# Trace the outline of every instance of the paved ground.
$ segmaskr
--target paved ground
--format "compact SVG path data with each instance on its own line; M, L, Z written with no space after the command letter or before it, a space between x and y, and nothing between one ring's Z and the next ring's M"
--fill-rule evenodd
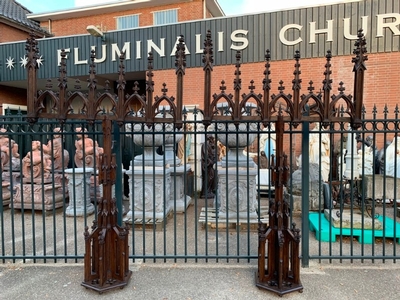
M135 299L157 300L222 299L230 300L245 299L272 299L280 297L268 291L258 289L255 285L255 272L257 268L255 264L185 264L139 263L131 264L130 268L133 272L132 278L124 289L116 289L101 294L81 286L83 278L83 264L13 264L7 263L0 265L0 299L55 299L59 300L82 299ZM384 264L352 264L320 265L312 262L310 268L301 270L301 279L304 289L303 293L294 292L281 297L288 299L375 299L398 299L400 292L400 268L395 264L389 262Z

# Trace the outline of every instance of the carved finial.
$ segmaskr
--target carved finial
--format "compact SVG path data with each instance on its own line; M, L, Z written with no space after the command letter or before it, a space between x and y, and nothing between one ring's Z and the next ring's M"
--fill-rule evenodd
M293 90L300 90L301 88L301 84L302 80L300 78L301 71L300 70L300 64L299 62L300 58L300 54L299 50L296 50L294 56L295 62L295 69L293 73L294 77L294 78L292 81L293 86L292 87Z
M281 80L280 79L279 84L278 91L279 89L280 93L284 93L282 92L286 89L285 88L283 85L284 82Z
M255 87L254 84L254 80L251 80L250 82L250 86L248 87L252 93L253 92L254 92Z
M109 80L106 80L105 83L105 87L104 88L105 92L109 92L110 90L109 82L110 84Z
M219 89L220 89L222 93L225 93L226 88L225 83L225 82L223 79L221 82L221 85Z
M361 68L365 69L366 71L365 61L368 60L368 56L364 54L368 53L367 52L366 47L366 41L365 37L363 33L363 29L359 29L358 32L357 36L358 38L355 43L356 48L355 48L353 52L356 56L352 59L352 61L355 65L353 71L355 71Z
M53 86L52 81L50 78L48 78L46 84L46 89L48 90L52 90Z
M34 33L32 30L30 33L30 37L28 38L25 46L25 50L29 53L27 53L28 57L28 62L26 66L27 68L32 67L36 69L38 68L37 61L39 50L37 46L38 44L37 39L36 41Z
M268 49L267 48L265 56L265 60L266 60L264 73L265 77L263 80L263 89L264 91L272 89L271 88L271 80L269 77L270 73L270 61L271 57L270 54L270 50Z
M138 81L136 81L135 80L134 85L132 89L134 92L134 94L138 94L139 89L140 90Z
M66 89L67 87L66 67L66 54L65 49L62 49L60 54L61 58L59 70L59 73L60 75L58 79L59 82L58 87L61 89Z
M344 84L343 81L340 81L339 85L338 90L342 95L345 90Z
M95 55L95 50L93 49L92 48L90 58L91 64L90 62L89 76L90 74L88 81L88 88L91 89L96 89L96 85L97 81L95 78L95 75L96 73L94 60L96 56Z
M120 59L119 67L118 78L117 89L124 92L126 83L125 76L125 68L124 64L125 56L125 52L123 52L120 54L119 61Z
M179 39L179 42L176 47L176 51L175 55L176 57L175 63L176 69L176 74L180 73L184 74L185 72L186 62L185 47L184 38L182 34Z
M236 54L236 61L235 68L236 66L235 75L236 76L234 80L234 90L240 90L241 88L241 81L240 74L241 76L240 66L241 66L240 62L241 58L241 54L240 51L237 51Z
M168 89L166 87L166 83L165 82L162 84L163 88L161 90L164 96L165 96L168 91Z
M203 60L204 66L203 70L210 69L208 70L212 70L213 58L213 46L211 38L211 32L212 31L208 30L206 35L206 39L204 41Z
M331 63L330 63L332 56L331 52L332 51L328 50L326 56L326 60L325 69L324 73L325 77L323 81L323 87L324 91L327 91L332 89L332 80L330 77L330 76L332 72L330 68L331 68Z
M153 70L153 56L152 52L149 52L148 55L148 69L147 73L146 90L149 91L154 91L154 86L153 75L154 77Z
M79 79L76 79L75 81L75 85L74 86L75 90L80 90L81 88L81 83Z
M313 86L313 82L311 79L309 82L309 87L307 88L310 94L312 94L315 88Z

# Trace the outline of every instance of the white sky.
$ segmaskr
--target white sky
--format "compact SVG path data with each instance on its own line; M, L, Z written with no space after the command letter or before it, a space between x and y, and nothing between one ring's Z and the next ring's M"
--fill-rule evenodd
M273 11L277 10L297 7L323 5L331 3L346 2L358 1L356 0L218 0L219 3L226 15L236 15L267 11ZM40 1L36 0L15 0L30 10L34 13L48 12L67 9L71 9L75 7L117 2L112 0L62 0L64 1L56 0L44 0ZM127 0L120 0L123 1Z

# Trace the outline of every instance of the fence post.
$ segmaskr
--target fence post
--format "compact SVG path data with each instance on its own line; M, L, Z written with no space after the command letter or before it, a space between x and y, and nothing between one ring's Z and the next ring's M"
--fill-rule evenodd
M302 202L301 207L302 215L302 229L301 254L302 267L309 267L309 223L308 219L309 215L309 121L304 120L302 124L302 159L301 163L302 169ZM310 106L306 105L306 110L303 116L309 116L309 107Z

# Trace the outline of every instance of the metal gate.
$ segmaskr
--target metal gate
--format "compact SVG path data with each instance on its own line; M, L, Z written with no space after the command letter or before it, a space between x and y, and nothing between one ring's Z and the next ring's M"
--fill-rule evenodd
M140 95L137 88L131 96L124 93L124 59L122 54L116 95L107 90L96 96L95 67L92 54L88 94L78 90L66 93L65 64L61 63L59 93L53 93L51 83L46 91L28 93L28 106L32 108L26 116L3 116L2 121L2 187L0 211L0 258L4 261L42 262L51 261L79 262L84 259L87 227L96 228L98 220L115 212L116 221L123 229L126 220L130 228L128 238L129 258L156 261L252 262L258 258L258 222L268 223L270 209L275 197L274 180L270 170L274 167L274 120L280 112L284 114L284 148L290 170L284 194L285 200L290 205L290 220L301 228L301 253L303 266L308 266L309 259L328 260L394 260L398 259L397 246L400 230L397 223L397 172L397 159L398 108L391 119L387 108L381 113L376 109L361 117L361 107L356 106L351 95L345 94L343 82L339 84L337 94L330 95L332 84L330 77L330 52L324 70L323 93L315 93L311 82L307 94L300 96L300 55L296 53L292 95L284 93L284 82L279 83L278 94L271 94L270 57L267 51L262 93L256 95L254 81L250 82L249 93L241 95L240 54L237 55L233 95L226 93L227 86L223 80L219 92L211 96L212 42L209 34L205 43L205 96L204 109L186 110L182 105L184 67L183 38L177 48L177 98L169 97L165 85L161 96L154 96L151 54L145 95ZM112 210L102 210L105 196L102 183L107 180L101 172L108 167L95 155L103 151L108 157L115 156L115 182L112 188ZM105 116L112 121L112 144L110 153L101 147L106 143L101 121ZM360 37L355 60L356 83L364 70L364 45ZM31 39L29 46L28 83L35 88L34 43ZM92 156L92 164L77 165L78 146L81 158ZM57 153L61 159L61 166L56 171L54 163L45 165L47 159L54 160ZM358 100L363 97L361 84L354 92ZM34 155L41 162L34 171ZM40 141L41 148L38 153L35 148L35 141ZM331 217L338 225L324 224ZM61 139L61 147L56 148L56 139ZM20 146L13 155L14 143Z

